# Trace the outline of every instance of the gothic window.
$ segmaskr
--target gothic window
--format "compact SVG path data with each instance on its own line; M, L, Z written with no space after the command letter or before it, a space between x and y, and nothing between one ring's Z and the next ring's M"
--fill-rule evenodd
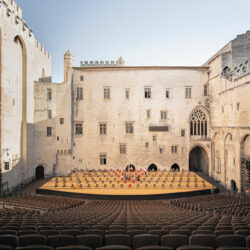
M205 114L201 110L197 110L192 114L190 124L190 135L193 136L197 136L195 135L202 136L207 136L207 119Z

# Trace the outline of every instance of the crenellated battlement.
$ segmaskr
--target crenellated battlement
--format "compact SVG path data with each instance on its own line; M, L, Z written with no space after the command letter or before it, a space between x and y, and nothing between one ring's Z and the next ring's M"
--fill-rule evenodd
M36 39L34 35L32 30L30 29L28 25L24 19L22 19L22 9L12 0L0 0L0 8L1 16L5 18L10 20L12 25L16 26L16 27L21 35L27 38L32 38L36 40L37 46L36 46L40 51L42 53L49 58L50 58L50 54L49 53Z
M125 66L125 62L123 58L121 57L116 61L81 61L80 63L80 67L120 67Z

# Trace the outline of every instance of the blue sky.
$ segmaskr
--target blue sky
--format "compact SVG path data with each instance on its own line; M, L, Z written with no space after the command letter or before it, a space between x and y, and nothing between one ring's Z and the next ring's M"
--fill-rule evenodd
M245 33L250 27L250 0L211 0L207 1L197 0L14 0L23 9L23 17L34 33L37 39L49 52L52 56L53 64L52 69L54 82L59 82L63 80L63 55L69 48L75 56L75 66L79 66L81 60L115 60L122 56L125 60L127 65L177 65L201 65L229 41L235 38L237 34Z

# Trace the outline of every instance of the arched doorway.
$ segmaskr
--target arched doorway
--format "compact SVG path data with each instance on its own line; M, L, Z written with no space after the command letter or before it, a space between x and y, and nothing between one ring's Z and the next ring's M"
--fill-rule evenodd
M206 174L208 174L208 167L209 163L207 154L205 150L201 147L200 146L196 146L190 151L189 158L189 170L192 171L200 171Z
M152 163L153 164L150 164L148 168L148 172L151 171L157 171L157 167L156 164Z
M179 165L175 163L175 164L172 165L171 168L172 171L180 171L180 169Z
M231 180L231 189L234 193L237 189L237 186L235 181L233 180Z
M132 164L128 164L126 167L126 171L129 171L134 172L136 170L134 165Z
M43 179L44 179L44 167L40 165L41 166L36 167L36 180Z
M240 155L241 173L241 182L240 184L241 188L241 192L244 193L250 190L250 135L245 135L242 140L240 146Z

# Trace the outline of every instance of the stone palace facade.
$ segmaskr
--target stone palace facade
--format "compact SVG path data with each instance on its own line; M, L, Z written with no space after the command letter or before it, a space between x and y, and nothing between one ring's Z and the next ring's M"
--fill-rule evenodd
M36 40L33 33L22 18L22 10L11 0L0 1L0 104L1 190L7 190L35 176L40 177L44 175L65 175L76 169L122 169L131 164L137 169L169 170L173 169L182 170L201 171L219 181L229 189L236 187L243 192L250 189L250 31L238 36L227 44L206 62L201 66L125 66L125 61L121 57L116 61L82 61L79 66L75 66L74 57L69 50L64 56L64 82L54 84L51 79L51 56Z

